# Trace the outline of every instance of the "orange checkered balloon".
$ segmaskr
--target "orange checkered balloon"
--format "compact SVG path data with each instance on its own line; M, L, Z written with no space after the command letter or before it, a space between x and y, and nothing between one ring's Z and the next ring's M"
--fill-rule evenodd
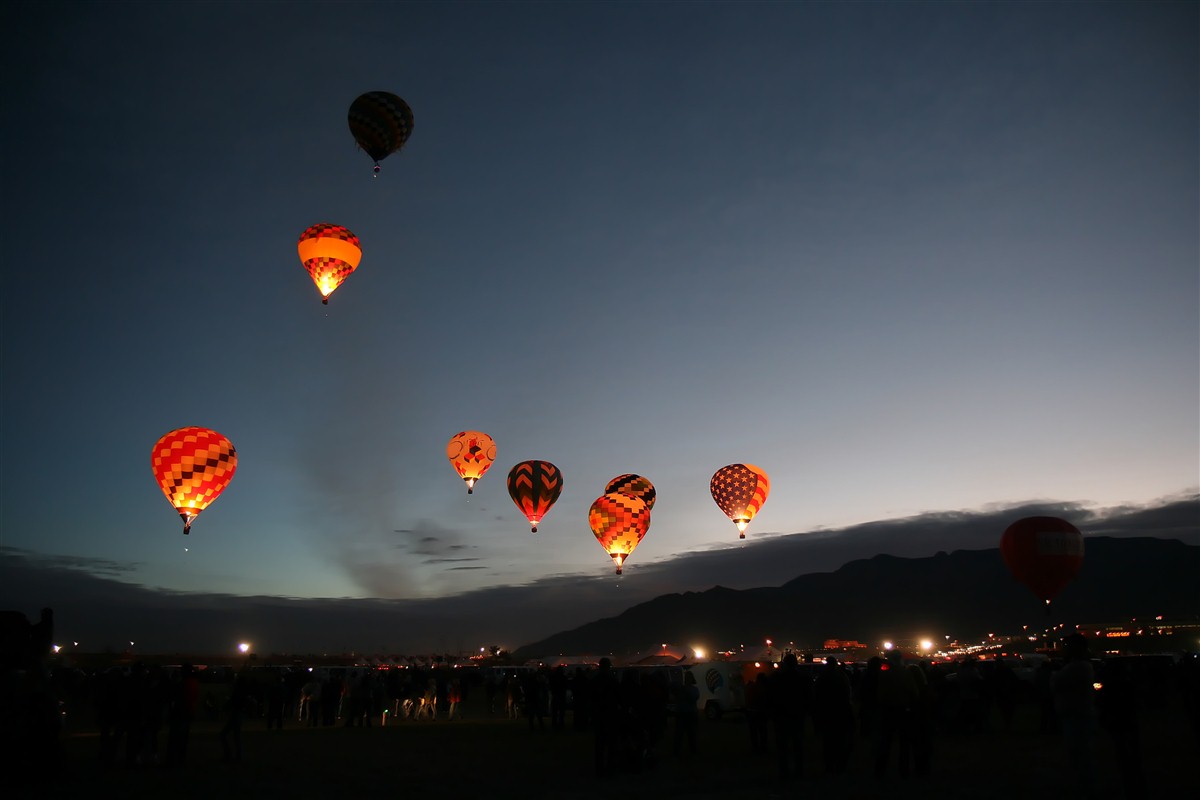
M537 534L537 526L560 495L563 487L562 473L550 462L538 460L530 460L519 463L512 468L508 476L508 490L513 501L527 518L531 525L531 531Z
M308 228L301 234L298 244L298 253L304 267L310 275L322 296L322 303L327 304L330 296L358 266L362 255L359 238L343 226L327 223L319 223Z
M237 457L235 448L227 438L213 430L201 427L186 427L169 432L159 439L152 450L151 464L153 472L165 496L184 521L184 533L188 534L195 518L217 498L230 482L237 468Z
M652 509L656 501L656 490L652 483L644 477L636 474L623 474L609 481L604 490L606 494L615 492L639 498L645 502L648 510Z
M714 500L721 509L735 524L739 531L739 538L745 539L745 529L765 502L769 493L770 485L767 474L754 465L746 464L731 464L720 469L711 477L710 488Z
M589 525L600 544L613 559L616 566L616 574L622 574L623 563L645 537L650 524L650 511L646 503L640 498L627 494L612 492L604 495L594 501L589 510Z
M488 434L477 431L463 431L454 435L447 444L446 455L458 475L467 483L467 494L473 493L473 486L489 469L496 457L496 444Z

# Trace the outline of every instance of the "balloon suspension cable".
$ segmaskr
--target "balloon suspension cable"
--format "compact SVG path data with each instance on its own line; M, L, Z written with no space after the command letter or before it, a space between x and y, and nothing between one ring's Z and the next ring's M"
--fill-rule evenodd
M379 176L381 169L380 163L376 162L373 167L373 177L376 178Z
M183 535L187 535L190 534L190 527L195 518L195 515L184 512L180 512L180 516L184 523Z
M536 524L533 525L531 525L531 532L535 534L539 531Z
M1049 618L1051 613L1051 600L1047 598L1044 602L1045 612L1046 617Z

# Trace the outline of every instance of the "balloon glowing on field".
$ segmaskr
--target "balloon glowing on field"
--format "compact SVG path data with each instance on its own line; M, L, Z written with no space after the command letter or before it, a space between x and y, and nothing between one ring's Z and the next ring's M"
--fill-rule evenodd
M169 432L160 438L153 447L151 461L153 473L162 491L184 522L184 533L189 534L192 523L227 487L237 469L237 457L235 448L227 438L213 430L201 427L185 427Z
M496 444L488 434L477 431L462 431L452 436L447 445L446 454L452 466L458 474L467 484L467 493L472 494L475 483L488 471L496 457Z
M563 490L562 474L555 465L547 461L537 460L530 460L516 464L510 471L507 484L510 497L528 520L531 526L531 532L537 533L537 527Z
M1045 604L1048 615L1050 602L1076 577L1082 565L1084 554L1084 541L1082 533L1070 523L1060 518L1041 516L1021 518L1009 526L1002 535L1000 549L1003 560L1015 578L1030 589Z
M656 490L652 483L644 477L636 474L623 474L609 481L604 490L605 495L614 492L640 498L646 505L648 510L652 509L656 501Z
M300 260L321 294L323 304L327 304L330 296L359 265L362 254L359 238L346 227L330 223L318 223L305 230L299 238L298 249Z
M612 558L616 566L616 574L622 574L623 563L645 537L650 524L650 510L644 501L634 496L613 492L599 497L590 507L588 519L589 525L601 546Z
M745 539L745 530L765 502L770 490L769 480L765 472L752 464L730 464L716 471L710 482L710 490L714 500L724 513L733 521L739 532L739 538Z

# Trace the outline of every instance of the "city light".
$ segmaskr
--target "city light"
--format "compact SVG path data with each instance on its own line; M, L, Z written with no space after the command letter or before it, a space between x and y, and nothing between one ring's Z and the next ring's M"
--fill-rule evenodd
M240 653L245 654L249 652L250 648L250 644L246 642L238 643L238 649Z
M921 650L927 651L931 650L933 646L933 642L927 639L923 639L920 643Z
M893 642L889 641L884 641L883 646L884 650L891 651L894 647Z

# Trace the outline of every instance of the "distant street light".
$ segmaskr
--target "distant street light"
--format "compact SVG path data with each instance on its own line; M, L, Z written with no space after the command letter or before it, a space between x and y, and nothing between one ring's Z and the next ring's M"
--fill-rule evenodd
M240 653L245 654L249 652L250 648L250 643L243 642L238 644L238 649Z

